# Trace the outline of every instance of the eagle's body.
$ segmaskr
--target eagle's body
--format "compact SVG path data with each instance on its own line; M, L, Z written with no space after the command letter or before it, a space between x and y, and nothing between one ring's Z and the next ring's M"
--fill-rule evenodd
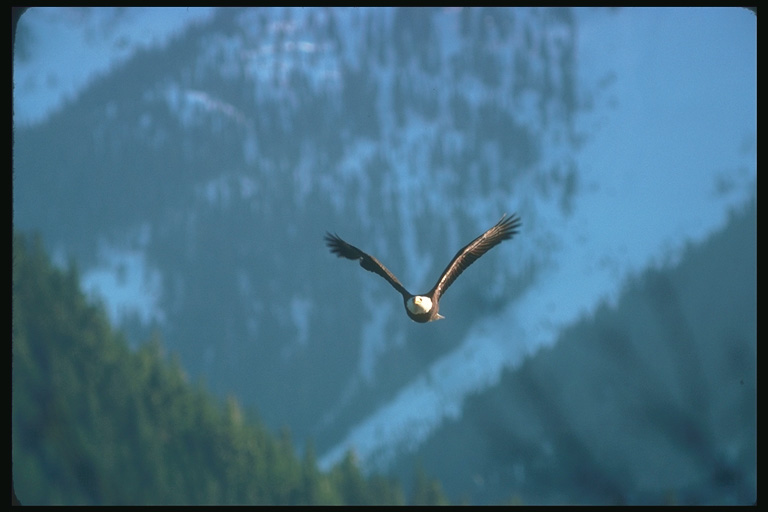
M389 282L403 297L406 312L411 319L420 323L424 323L443 318L439 313L439 301L441 296L453 282L465 269L489 250L503 241L511 238L517 233L521 223L520 219L516 214L508 218L505 214L498 223L461 249L454 257L445 269L435 285L429 292L419 295L414 295L407 291L394 275L375 258L347 243L338 236L327 233L325 239L332 252L340 257L359 261L362 267L381 276Z

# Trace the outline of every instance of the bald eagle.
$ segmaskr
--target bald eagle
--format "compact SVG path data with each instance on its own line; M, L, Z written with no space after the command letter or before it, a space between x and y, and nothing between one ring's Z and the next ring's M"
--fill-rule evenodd
M365 269L379 275L389 282L403 297L406 312L410 318L416 322L423 323L444 318L439 312L439 300L442 295L461 273L485 253L506 239L511 239L518 231L521 225L520 217L514 214L508 218L505 214L495 225L461 249L457 253L445 269L432 289L424 294L414 295L407 291L394 275L374 257L349 244L334 234L326 233L325 240L332 253L351 260L359 260L360 265Z

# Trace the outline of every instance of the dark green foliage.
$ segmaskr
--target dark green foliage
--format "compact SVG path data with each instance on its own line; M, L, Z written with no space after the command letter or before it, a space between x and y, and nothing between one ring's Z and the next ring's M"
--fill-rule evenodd
M454 500L465 494L472 503L497 504L505 501L539 505L564 504L752 504L756 497L757 423L757 216L756 202L733 214L727 228L699 246L690 246L678 265L648 270L629 284L615 306L604 305L592 316L565 330L554 346L538 351L517 368L504 371L499 384L466 399L460 420L443 424L419 449L412 458L402 458L400 471L406 471L421 459L429 475L437 475Z
M111 328L102 309L89 303L79 288L77 270L60 271L52 266L39 241L16 235L13 241L13 325L12 462L13 482L17 498L24 504L404 504L403 492L391 481L380 477L364 478L351 455L326 474L317 470L314 447L309 443L302 458L297 457L288 430L277 439L257 420L247 417L232 397L222 404L200 386L190 385L176 360L163 357L160 341L154 339L135 352L129 350L122 336ZM439 492L432 503L444 501Z
M459 205L478 197L514 196L518 177L535 171L548 140L530 102L540 97L547 70L538 65L542 37L548 43L551 66L570 64L575 28L549 17L516 16L513 9L440 9L290 10L225 8L186 29L165 44L141 52L93 81L42 123L15 126L13 204L16 229L39 232L48 245L73 256L82 270L110 266L112 250L141 250L147 270L162 281L156 309L164 317L162 345L175 354L192 379L204 378L207 389L220 398L234 391L243 405L258 410L270 431L288 424L298 446L311 436L325 450L376 406L369 393L385 398L394 392L386 387L410 381L431 359L402 363L402 355L412 348L389 348L375 356L377 378L344 401L333 420L316 429L319 419L356 380L329 377L363 362L360 322L339 321L339 315L358 307L360 286L370 281L358 272L339 284L337 268L316 234L331 229L363 241L349 229L357 225L384 241L398 218L403 192L400 172L427 173L435 191ZM578 171L568 151L546 166L556 170L536 182L552 195L567 189L567 165ZM568 70L553 69L547 106L551 126L565 118L558 94ZM120 326L133 347L147 338L151 327L123 318ZM371 246L398 274L406 271L403 250L391 243L392 255ZM415 235L432 246L450 233L421 226ZM386 337L406 340L417 333L394 321ZM384 287L370 282L383 305L398 307ZM443 330L442 350L459 343L459 332ZM452 236L475 229L464 216ZM477 283L498 271L490 265L478 270ZM449 258L456 248L447 242L434 253ZM449 35L457 22L468 38ZM475 308L461 308L468 321L477 315ZM577 130L560 126L563 137ZM360 215L376 224L360 224ZM298 321L307 327L297 336ZM299 50L308 42L313 51Z
M434 480L430 479L421 464L417 464L413 480L413 487L411 493L411 503L416 505L449 504L445 498L440 483Z

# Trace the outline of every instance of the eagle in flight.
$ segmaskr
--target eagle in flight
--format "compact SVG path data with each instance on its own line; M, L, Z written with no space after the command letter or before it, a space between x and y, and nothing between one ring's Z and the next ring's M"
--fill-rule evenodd
M484 254L504 240L510 239L518 232L521 225L520 218L516 213L509 217L505 214L496 224L457 252L457 253L442 273L433 288L425 294L414 295L407 291L394 275L374 257L349 244L334 234L326 233L325 240L332 253L351 260L357 260L364 269L379 275L389 282L403 297L406 312L410 318L416 322L423 323L444 318L439 312L439 301L442 295L461 273Z

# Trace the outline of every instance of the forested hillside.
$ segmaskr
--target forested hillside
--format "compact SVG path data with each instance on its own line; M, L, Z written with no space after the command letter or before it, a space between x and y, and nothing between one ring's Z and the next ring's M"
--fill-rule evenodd
M39 240L15 234L13 244L12 475L16 497L24 504L389 504L446 502L438 484L419 474L407 499L399 485L382 477L364 478L351 455L327 473L317 470L313 446L307 446L302 457L296 455L287 429L276 439L256 417L241 409L234 398L221 403L200 384L191 384L174 357L165 357L160 339L143 344L137 352L129 349L122 335L111 327L101 306L90 304L80 289L77 270L72 266L65 272L53 267Z
M595 315L566 330L557 344L530 357L516 371L505 371L498 386L468 398L461 418L442 427L414 454L454 497L464 494L471 503L520 502L542 504L748 504L756 500L757 406L757 249L756 202L733 214L727 228L699 246L690 246L680 264L647 270L628 285L615 305L604 304ZM406 474L413 461L403 458L401 472Z

